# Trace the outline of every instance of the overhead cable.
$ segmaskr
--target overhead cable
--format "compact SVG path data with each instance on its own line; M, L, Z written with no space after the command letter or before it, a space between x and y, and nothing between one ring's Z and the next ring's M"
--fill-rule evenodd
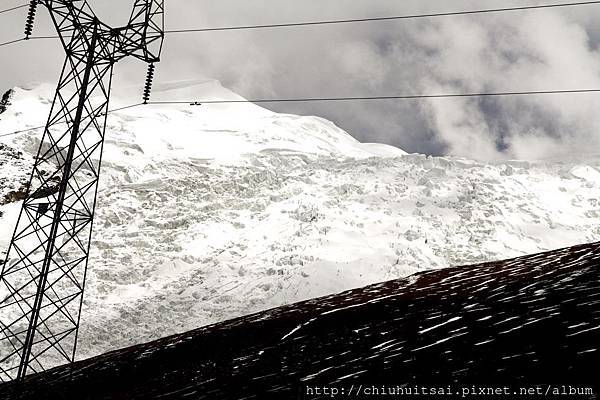
M39 129L42 129L46 127L45 125L41 126L38 126L21 130L10 132L8 133L0 134L0 137L5 137L27 132ZM116 112L136 107L143 105L143 103L136 103L130 105L117 108L109 110L106 114L110 114ZM103 112L100 116L104 115L104 113Z
M539 95L562 94L571 94L594 93L600 92L600 89L573 89L571 90L558 90L524 91L490 92L468 93L430 94L412 95L369 96L351 97L316 97L267 99L265 98L242 100L201 100L179 101L153 101L147 103L156 105L181 104L197 105L208 104L225 104L248 103L284 103L307 102L332 102L355 101L394 100L410 100L425 99L448 98L496 97L513 96Z
M403 20L470 15L487 14L509 12L537 10L557 8L561 8L592 5L600 5L600 0L586 1L539 5L521 6L484 9L457 11L416 14L411 14L395 16L388 16L368 18L345 19L314 21L308 21L285 23L230 26L207 28L199 28L175 29L165 30L165 34L177 34L226 31L262 29L273 28L296 27L316 26L342 24L392 21L395 20ZM30 39L55 39L59 36L34 36Z
M1 14L17 10L21 8L24 8L29 6L29 4L24 4L22 5L16 6L11 8L0 10L0 14Z

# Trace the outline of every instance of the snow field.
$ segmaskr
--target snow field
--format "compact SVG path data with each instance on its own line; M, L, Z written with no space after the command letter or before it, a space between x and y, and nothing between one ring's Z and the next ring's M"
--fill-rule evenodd
M268 308L405 276L421 270L501 259L600 239L598 189L600 185L600 156L571 161L509 161L485 163L451 157L439 158L411 155L390 146L358 143L350 135L321 118L276 114L253 105L214 105L198 107L139 107L112 114L109 119L79 346L82 358ZM36 125L47 113L49 88L17 89L8 110L0 117L0 133ZM0 143L24 154L22 159L4 155L0 162L5 183L0 194L24 181L39 138L39 131L1 138ZM0 206L0 249L7 247L19 209L19 202ZM239 97L213 82L198 88L214 98L230 99Z

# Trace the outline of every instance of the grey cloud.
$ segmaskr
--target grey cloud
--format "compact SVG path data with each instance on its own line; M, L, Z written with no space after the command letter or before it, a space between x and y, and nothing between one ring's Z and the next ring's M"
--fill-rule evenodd
M247 98L267 97L342 96L585 88L600 87L599 66L600 31L594 22L600 7L587 6L579 8L394 22L357 24L309 28L172 35L167 38L164 56L157 75L159 81L216 79ZM410 151L431 154L452 154L481 159L514 158L538 158L591 150L600 143L600 119L596 110L598 95L551 95L525 97L474 99L435 99L419 101L381 101L373 102L284 104L269 106L276 111L319 115L332 120L362 141L390 143ZM544 3L516 1L452 1L430 0L391 2L387 0L254 0L250 2L237 0L172 0L167 3L167 23L169 28L244 24L386 15ZM33 42L1 51L0 86L22 85L31 80L54 81L63 58L57 44ZM99 14L114 25L127 20L128 2L109 0L91 2ZM137 62L128 62L116 69L116 88L142 84L145 69ZM22 30L22 20L15 20L0 27L2 37ZM42 17L35 31L51 32L47 19Z

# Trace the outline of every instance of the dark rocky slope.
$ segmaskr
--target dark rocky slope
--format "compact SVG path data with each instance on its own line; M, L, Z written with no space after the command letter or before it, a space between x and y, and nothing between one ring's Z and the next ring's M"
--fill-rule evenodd
M200 329L154 342L125 349L27 378L21 387L11 384L0 385L0 399L254 399L331 398L305 395L308 386L335 385L341 389L375 384L408 385L420 384L447 385L489 384L514 387L542 384L585 386L597 393L599 383L600 345L600 244L596 243L505 261L422 273L416 276L280 308ZM577 397L563 396L559 398L595 398L595 394Z

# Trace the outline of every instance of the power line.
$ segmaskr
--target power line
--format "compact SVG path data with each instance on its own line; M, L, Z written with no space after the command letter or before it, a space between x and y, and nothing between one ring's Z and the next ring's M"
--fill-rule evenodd
M108 114L120 111L127 109L134 108L145 104L143 103L136 103L130 105L117 108L109 110L106 114ZM101 115L103 115L102 113Z
M30 36L29 39L59 39L59 36Z
M11 132L10 133L0 134L0 137L5 137L15 135L22 133L27 132L38 129L42 129L46 127L44 124L43 126L39 126L25 129ZM143 103L136 103L130 105L113 109L109 110L106 114L110 114L119 111L136 107L143 105L145 104ZM100 114L101 117L105 114Z
M30 5L26 4L22 4L24 5L21 5L6 9L2 10L0 10L0 14L1 14L17 10L21 8L27 7Z
M487 93L470 93L415 95L381 96L339 97L321 97L266 99L232 100L180 101L153 101L146 103L137 103L122 107L109 110L107 114L144 105L168 105L185 104L196 106L207 104L237 104L260 103L281 103L304 102L330 102L353 101L397 100L410 100L444 98L463 98L486 97L498 97L559 94L573 94L600 93L600 89L574 89L570 90L555 90L533 91L515 91ZM0 138L39 129L45 128L45 126L38 126L8 133L0 134Z
M600 89L576 89L574 90L555 90L533 91L518 91L487 93L466 93L444 94L407 95L385 96L338 97L318 97L296 98L266 99L233 100L179 101L152 101L147 103L152 105L185 104L193 105L212 104L260 103L280 103L303 102L331 102L354 101L394 100L411 100L424 99L449 98L497 97L560 94L570 94L599 93Z
M327 25L387 21L442 17L466 15L489 14L496 13L522 11L583 6L600 4L600 0L594 1L586 1L539 5L511 7L459 11L419 14L413 14L397 16L333 20L313 21L286 23L234 26L207 28L173 29L165 31L165 34L176 34L225 31L246 30L272 28L295 27ZM32 36L31 39L57 39L59 36Z
M45 124L44 126L33 127L31 128L25 129L4 134L0 134L0 137L4 137L14 135L21 133L28 132L33 130L45 128Z
M376 22L396 20L426 18L455 16L507 12L554 8L579 6L600 4L600 1L584 1L582 2L575 2L554 4L527 6L472 10L451 12L445 12L422 14L368 18L315 21L273 24L252 25L224 27L189 29L166 30L164 34L179 33L204 32L217 31L240 30L269 28L292 27L341 24L369 22Z
M18 39L6 42L0 43L0 47L9 45L22 41L26 40L22 38L20 39Z

